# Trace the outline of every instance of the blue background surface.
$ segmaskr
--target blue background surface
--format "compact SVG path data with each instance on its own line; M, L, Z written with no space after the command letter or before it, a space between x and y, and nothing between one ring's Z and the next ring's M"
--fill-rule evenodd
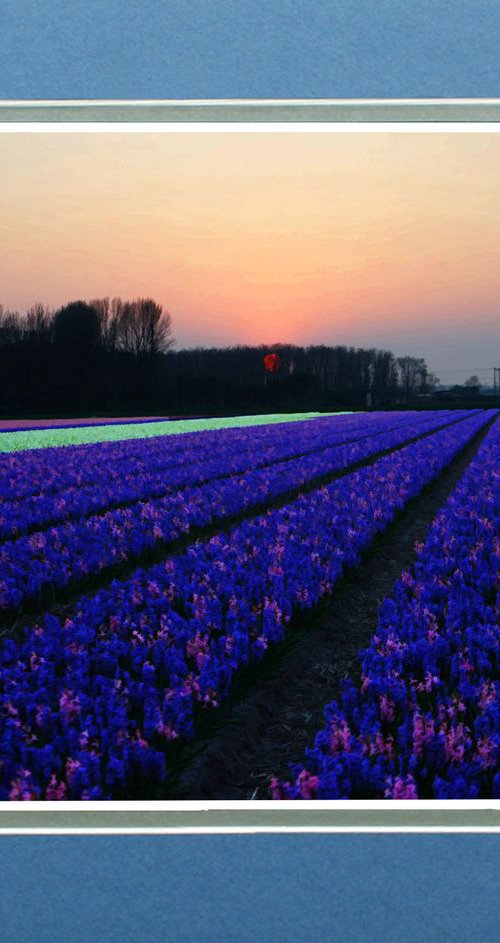
M500 868L500 837L496 835L306 835L274 835L188 836L1 836L0 903L2 943L63 943L70 939L83 943L185 943L295 943L497 943L500 939L500 896L497 891Z
M492 97L500 95L500 2L494 0L273 0L0 0L0 98L203 98L248 97L252 98L393 97Z
M500 837L496 835L320 835L259 836L41 837L0 837L0 938L3 943L63 943L69 939L84 943L141 943L198 940L207 943L287 943L291 941L345 943L500 943ZM0 99L145 98L289 98L500 97L500 2L494 0L186 0L0 0Z

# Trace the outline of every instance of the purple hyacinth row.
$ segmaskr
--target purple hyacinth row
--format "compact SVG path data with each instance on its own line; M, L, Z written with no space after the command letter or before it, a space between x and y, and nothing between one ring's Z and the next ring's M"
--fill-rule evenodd
M165 458L162 447L150 450L147 445L142 447L140 460L134 459L134 471L125 471L121 463L118 474L110 477L104 449L103 462L92 471L97 482L28 496L16 501L6 499L0 506L0 540L13 539L24 534L67 520L76 519L119 506L162 496L184 487L197 485L217 478L236 474L329 446L338 445L373 434L379 434L396 427L432 428L468 414L464 411L452 415L439 413L430 417L413 413L402 418L387 414L374 423L372 419L350 424L348 428L330 423L323 426L320 441L317 429L305 430L299 441L295 438L273 441L264 440L265 448L247 436L227 436L221 433L216 453L211 441L208 447L190 446L189 440L181 454ZM65 467L66 450L59 454L59 471ZM84 462L79 473L83 479L87 473Z
M194 460L198 463L220 459L227 455L237 456L239 452L256 457L275 449L277 459L348 441L395 424L425 415L419 412L402 414L380 413L343 415L273 425L197 432L141 439L32 450L0 455L0 500L19 503L20 499L81 488L87 485L105 488L142 473L169 471L181 465L189 468ZM442 411L443 422L457 413Z
M429 418L411 424L346 445L325 449L294 459L250 471L245 475L218 479L193 488L188 487L161 498L138 502L133 505L39 531L0 546L0 610L17 608L27 599L36 599L44 589L65 587L78 580L135 559L189 533L193 527L203 527L276 499L297 487L366 459L376 453L396 446L422 431L429 432ZM477 430L486 420L484 413L459 420L466 436ZM433 423L438 427L442 421L438 417Z
M332 590L345 565L357 566L362 552L398 511L447 465L488 417L483 415L446 428L265 515L248 520L226 533L190 546L186 552L90 596L80 598L67 620L46 614L42 625L25 629L21 643L7 638L0 647L0 799L90 799L155 796L165 779L168 744L192 736L197 712L215 709L229 689L236 670L261 657L269 645L281 642L292 614L309 608Z
M361 682L348 681L343 688L341 703L333 702L326 707L326 725L318 735L303 767L294 768L294 784L272 781L273 798L332 798L336 799L415 798L457 799L500 798L500 421L496 421L450 498L435 518L425 543L416 545L417 559L411 570L403 572L391 598L386 598L380 607L377 631L368 649L361 655Z

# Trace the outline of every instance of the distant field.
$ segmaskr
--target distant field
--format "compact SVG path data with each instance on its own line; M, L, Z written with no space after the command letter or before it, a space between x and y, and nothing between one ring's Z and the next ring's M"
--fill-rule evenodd
M332 415L343 415L349 413L294 413L200 419L171 419L117 420L93 419L24 421L33 423L30 427L22 428L23 422L12 420L0 422L0 453L32 449L126 440L219 429L257 426L298 421ZM9 423L13 424L9 430Z
M140 423L158 421L162 421L175 418L177 417L163 416L119 417L100 417L70 418L34 419L6 419L0 420L0 432L7 432L20 431L34 429L48 429L87 426L98 426L114 424Z

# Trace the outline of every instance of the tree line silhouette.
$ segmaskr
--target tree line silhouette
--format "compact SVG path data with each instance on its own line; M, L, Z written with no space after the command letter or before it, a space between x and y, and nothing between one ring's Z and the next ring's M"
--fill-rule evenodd
M171 315L152 299L137 299L133 301L106 298L89 301L74 301L53 312L38 303L23 316L0 309L0 408L4 414L83 414L106 411L119 412L126 410L133 412L153 408L160 395L159 381L162 355L174 344Z
M395 357L391 351L340 346L315 345L306 347L284 344L175 350L171 315L150 297L131 300L103 298L86 301L76 300L54 311L38 303L24 315L0 308L0 413L4 416L38 416L176 414L208 414L299 409L359 408L388 406L400 397L408 402L416 394L431 391L439 381L428 370L423 358ZM271 351L278 356L279 368L269 373L263 360Z

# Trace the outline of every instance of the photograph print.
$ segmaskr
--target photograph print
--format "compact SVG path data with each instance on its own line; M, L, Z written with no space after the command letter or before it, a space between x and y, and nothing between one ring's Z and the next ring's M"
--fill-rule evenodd
M500 134L496 129L435 127L203 128L0 131L0 802L352 800L500 799L500 176Z

